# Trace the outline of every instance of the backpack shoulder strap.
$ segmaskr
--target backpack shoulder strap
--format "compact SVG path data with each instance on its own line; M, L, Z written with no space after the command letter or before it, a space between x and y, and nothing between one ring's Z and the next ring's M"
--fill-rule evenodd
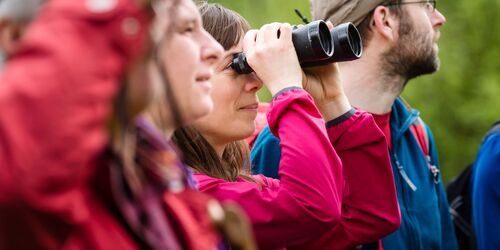
M433 180L435 184L439 184L440 181L439 174L440 171L434 163L433 165L430 153L430 141L426 126L423 120L419 116L413 123L410 127L410 131L412 132L420 147L422 151L425 156L426 160L429 170L432 174ZM411 112L412 108L404 99L405 98L400 97L401 101L403 102L407 109L407 110Z
M435 164L432 163L432 160L430 154L430 141L426 126L422 119L419 116L415 122L414 122L410 128L421 148L425 156L427 163L429 169L432 174L434 183L437 184L440 182L439 173L440 171Z
M422 119L419 116L416 121L413 123L412 127L413 127L412 131L414 135L422 149L422 150L426 156L430 156L430 142L429 137L426 126Z
M430 158L430 145L429 138L425 124L419 115L410 127L410 129L420 146L426 157ZM412 108L406 100L401 96L400 95L400 99L406 108L409 112L412 112Z

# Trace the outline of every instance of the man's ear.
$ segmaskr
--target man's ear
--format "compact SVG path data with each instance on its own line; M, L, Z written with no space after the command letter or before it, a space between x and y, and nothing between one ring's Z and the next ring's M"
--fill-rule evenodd
M378 6L374 11L372 20L371 25L372 30L377 33L382 37L390 41L393 41L397 39L398 35L399 18L390 12L389 8L385 6Z
M10 21L11 20L0 19L0 50L4 52L8 56L12 55L18 48L21 37L24 30L24 25L18 22Z

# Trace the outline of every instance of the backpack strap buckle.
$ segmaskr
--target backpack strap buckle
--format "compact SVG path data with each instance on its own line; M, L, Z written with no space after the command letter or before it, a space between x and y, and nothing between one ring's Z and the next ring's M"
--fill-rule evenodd
M435 184L439 184L440 183L440 179L439 176L440 170L436 167L438 166L433 165L431 162L430 156L426 156L430 172L432 173L432 177Z

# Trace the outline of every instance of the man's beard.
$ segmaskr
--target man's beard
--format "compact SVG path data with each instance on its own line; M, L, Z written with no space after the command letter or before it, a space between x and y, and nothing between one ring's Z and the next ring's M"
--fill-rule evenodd
M401 20L399 30L399 40L397 44L388 51L384 53L383 58L382 69L387 77L401 77L404 81L402 86L392 86L402 90L402 89L408 80L419 76L425 74L433 73L438 70L440 62L435 49L434 48L434 41L429 33L425 33L416 29L416 28L407 17L403 13L400 19Z

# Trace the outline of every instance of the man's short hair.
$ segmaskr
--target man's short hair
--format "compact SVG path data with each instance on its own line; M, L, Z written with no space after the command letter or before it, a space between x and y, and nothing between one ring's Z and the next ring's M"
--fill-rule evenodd
M0 0L0 18L9 19L15 21L30 21L35 16L38 11L44 0Z

